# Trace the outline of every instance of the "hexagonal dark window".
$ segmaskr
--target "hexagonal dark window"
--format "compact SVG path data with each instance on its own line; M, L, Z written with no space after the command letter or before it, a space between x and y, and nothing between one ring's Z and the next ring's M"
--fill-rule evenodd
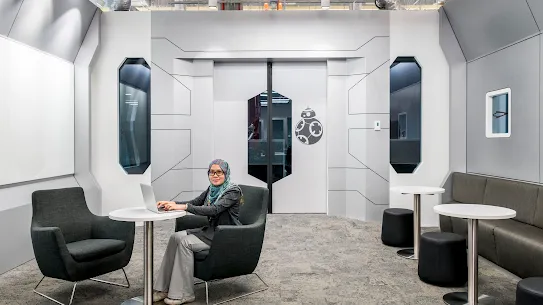
M269 122L268 115L268 96L267 91L255 96L248 100L248 174L264 182L268 182L268 168L269 164L268 154L273 155L271 162L272 179L272 183L286 177L292 173L292 100L272 90L272 99L271 122ZM270 130L272 138L271 142L268 141L268 130Z
M398 57L393 63L390 68L390 163L397 173L413 173L421 161L421 68L414 57Z
M119 95L118 99L119 111L119 162L127 174L143 174L150 165L151 161L150 154L150 136L151 132L150 127L150 100L151 94L150 87L151 83L150 80L151 74L150 67L143 58L127 58L119 68Z

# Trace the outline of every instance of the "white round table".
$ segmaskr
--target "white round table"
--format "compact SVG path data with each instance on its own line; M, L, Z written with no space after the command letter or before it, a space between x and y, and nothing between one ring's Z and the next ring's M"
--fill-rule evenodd
M477 238L477 228L479 219L492 220L514 218L516 215L516 211L507 208L489 205L469 204L442 204L434 207L434 211L441 215L459 218L465 218L468 222L468 292L455 292L444 295L443 299L446 304L454 305L463 304L475 305L480 304L496 304L496 298L485 295L478 296L478 261Z
M446 191L442 188L438 187L418 186L399 186L390 188L390 191L403 194L410 194L414 195L414 248L402 249L397 252L399 256L406 258L411 259L417 260L419 256L420 234L421 229L420 220L420 203L421 195L431 195L443 193Z
M145 208L127 208L113 211L109 214L109 218L116 221L137 222L144 222L144 293L143 297L136 297L122 303L122 305L132 305L139 304L152 305L153 267L153 222L156 221L174 219L187 215L185 211L181 211L158 213L153 212Z

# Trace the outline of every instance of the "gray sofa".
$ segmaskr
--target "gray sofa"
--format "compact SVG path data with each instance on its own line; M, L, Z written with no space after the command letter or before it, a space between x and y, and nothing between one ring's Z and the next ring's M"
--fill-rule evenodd
M500 220L483 220L479 222L478 233L478 251L480 255L522 278L537 276L543 276L543 186L469 174L454 172L449 177L445 185L446 192L443 196L443 203L469 203L493 205L510 208L516 211L517 215L514 219ZM467 223L466 219L454 218L440 215L440 227L443 232L452 232L467 236Z

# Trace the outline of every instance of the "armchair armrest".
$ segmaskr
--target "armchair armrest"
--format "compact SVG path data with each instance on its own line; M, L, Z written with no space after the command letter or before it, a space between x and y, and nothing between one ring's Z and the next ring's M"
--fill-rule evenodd
M190 215L186 215L184 216L176 219L175 231L177 232L189 229L202 228L200 227L208 226L209 224L208 218L206 216Z
M39 267L43 275L54 278L67 280L70 281L67 265L73 261L67 249L65 239L59 227L41 227L36 225L32 225L31 230L31 236L35 257Z
M122 240L127 243L133 243L134 239L135 231L135 223L131 222L115 221L106 216L95 216L95 217L92 223L92 227L91 234L92 238L101 239L111 239Z

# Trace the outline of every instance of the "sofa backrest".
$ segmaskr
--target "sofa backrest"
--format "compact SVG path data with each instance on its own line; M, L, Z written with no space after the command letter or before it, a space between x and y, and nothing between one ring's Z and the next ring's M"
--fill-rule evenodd
M543 228L543 186L539 186L534 184L519 182L503 179L493 178L469 174L454 172L452 179L452 199L457 202L466 203L485 204L506 207L516 211L517 215L514 219L518 221Z
M486 178L484 177L468 174L456 172L453 172L452 191L452 199L457 202L479 204L483 204L485 188L486 184Z
M484 201L483 204L499 206L509 208L514 210L518 213L514 220L533 225L534 216L538 199L538 195L540 187L536 185L525 183L493 178L487 178Z

